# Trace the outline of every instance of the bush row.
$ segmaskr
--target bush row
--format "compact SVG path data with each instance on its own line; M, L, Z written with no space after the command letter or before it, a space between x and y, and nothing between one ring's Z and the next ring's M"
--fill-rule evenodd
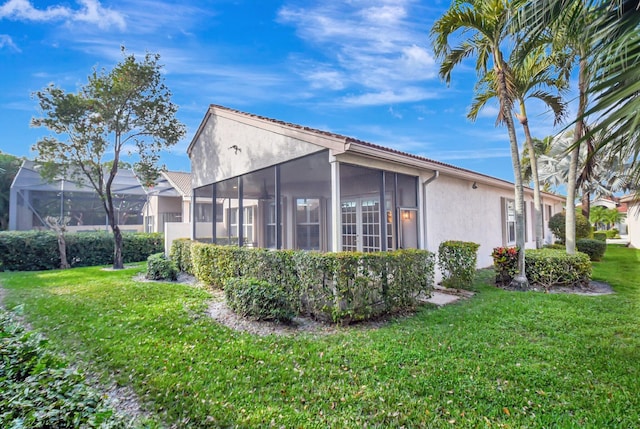
M216 288L224 288L229 278L248 278L265 282L273 288L281 288L297 314L306 314L322 320L329 320L342 323L366 319L413 306L419 294L429 295L433 286L435 262L435 254L421 250L403 250L374 253L343 252L337 253L323 253L287 250L273 251L262 249L194 243L182 240L174 242L171 254L179 268L186 268L201 281ZM261 289L249 282L259 294Z
M531 285L540 286L546 289L556 286L580 287L588 284L591 277L591 261L587 254L580 252L569 256L564 250L554 249L526 249L525 254L525 274ZM495 248L492 254L494 261L494 266L497 284L508 285L517 271L517 248Z
M5 231L0 233L0 271L27 271L56 269L60 267L60 259L56 233L48 231ZM66 243L67 259L72 267L105 265L113 263L113 254L114 240L111 232L84 232L82 233L69 233L65 235ZM158 233L124 233L123 238L123 256L125 263L143 261L151 254L161 252L163 248L163 235Z
M39 334L27 331L7 312L0 309L0 427L7 428L98 428L121 428L130 427L123 418L117 415L105 403L102 396L84 382L84 377L77 372L68 368L66 362L48 351L46 340Z

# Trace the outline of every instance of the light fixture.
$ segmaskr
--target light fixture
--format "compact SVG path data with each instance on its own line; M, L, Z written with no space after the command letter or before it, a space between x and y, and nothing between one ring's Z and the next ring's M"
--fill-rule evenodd
M474 181L472 185L472 189L477 189L478 187L477 183Z
M402 219L405 220L410 220L411 216L411 213L407 210L403 211L402 212Z
M387 218L387 223L392 223L392 213L390 210L386 212Z

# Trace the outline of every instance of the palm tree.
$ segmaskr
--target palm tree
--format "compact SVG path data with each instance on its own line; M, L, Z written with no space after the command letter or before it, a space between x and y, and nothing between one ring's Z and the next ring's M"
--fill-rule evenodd
M608 230L617 225L620 221L622 217L621 213L615 208L611 208L611 209L606 210L604 219L607 225Z
M578 157L578 175L577 188L582 195L583 209L588 209L588 201L592 198L611 197L617 192L630 190L632 179L630 172L630 162L631 154L606 152L602 150L591 154L588 145L581 145ZM570 170L571 158L570 152L575 140L574 130L567 130L553 137L548 152L539 156L539 162L540 180L544 185L556 190L567 184ZM602 132L592 136L597 146L599 141L609 139L608 134ZM590 218L590 212L586 211L585 217Z
M543 155L548 155L553 141L553 136L548 136L542 139L533 138L534 154L536 158L536 166L538 163L538 158ZM529 154L531 153L528 148L524 146L521 157L521 163L523 179L523 183L531 183L533 179L532 178L531 163ZM545 182L540 182L540 190L546 192L551 192L551 186Z
M607 220L607 216L606 214L607 208L603 206L596 206L591 209L589 219L596 229L602 229L600 228Z
M554 88L561 92L567 87L567 83L562 74L555 75L557 65L554 58L546 54L542 46L531 51L521 60L519 51L513 51L509 63L513 74L515 95L519 108L515 115L522 126L525 136L527 159L529 166L530 177L527 182L533 180L535 220L536 220L535 231L536 248L543 248L543 221L540 190L540 184L538 172L536 150L530 131L525 100L536 99L541 101L553 111L556 125L561 120L566 111L566 104L559 95L552 94L549 90ZM472 120L476 119L479 112L487 101L497 96L495 74L489 70L476 85L476 96L467 116Z
M440 76L449 84L452 70L466 58L476 56L476 69L481 77L488 73L490 63L495 74L495 89L500 106L497 122L506 124L510 142L512 162L515 180L516 244L519 249L518 260L518 272L512 284L516 288L528 288L528 283L525 273L525 261L524 257L525 243L523 186L518 146L514 123L511 113L516 97L514 86L514 76L504 56L502 49L503 44L510 39L509 25L512 14L512 0L489 0L481 2L457 1L435 22L431 32L435 54L441 61ZM455 34L461 36L462 40L453 49L449 44L449 37Z
M549 32L550 28L557 28L558 21L570 33L575 33L587 42L585 55L581 55L587 69L591 71L591 85L586 90L593 98L590 107L577 116L574 122L577 126L587 115L597 118L592 133L608 130L612 138L595 147L595 151L610 149L614 151L623 151L631 149L638 154L640 150L640 0L618 0L614 1L596 0L528 0L520 3L524 5L519 12L520 25L524 28L529 28L527 37L534 38ZM635 162L631 165L634 188L640 189L640 163ZM589 20L585 21L585 13L579 13L579 10L588 11ZM578 135L577 141L585 140Z

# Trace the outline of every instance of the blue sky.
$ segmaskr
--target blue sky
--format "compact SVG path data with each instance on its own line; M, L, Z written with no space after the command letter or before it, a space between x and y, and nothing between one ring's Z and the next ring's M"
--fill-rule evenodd
M507 130L494 124L498 106L489 104L474 124L465 118L471 102L476 75L473 62L462 64L453 74L449 88L438 78L438 65L433 56L429 35L430 27L449 5L450 1L402 0L216 0L195 2L159 0L72 0L60 1L0 0L0 151L33 158L30 147L48 131L28 126L31 118L39 114L32 93L52 83L72 92L84 84L94 67L110 69L122 59L120 46L141 57L146 52L158 53L175 103L179 105L178 117L187 127L187 136L160 160L171 170L190 171L186 149L210 104L217 104L259 115L333 132L513 181ZM554 133L552 116L543 106L532 104L529 113L534 138Z

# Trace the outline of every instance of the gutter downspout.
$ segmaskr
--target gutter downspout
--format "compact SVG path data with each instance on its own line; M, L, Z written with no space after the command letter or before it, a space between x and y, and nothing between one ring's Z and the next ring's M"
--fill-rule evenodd
M423 229L422 237L423 239L422 248L428 250L427 216L427 195L426 191L429 184L438 179L440 174L439 170L435 170L433 175L422 183L423 191L422 193L423 197L422 207L423 217L422 223Z

